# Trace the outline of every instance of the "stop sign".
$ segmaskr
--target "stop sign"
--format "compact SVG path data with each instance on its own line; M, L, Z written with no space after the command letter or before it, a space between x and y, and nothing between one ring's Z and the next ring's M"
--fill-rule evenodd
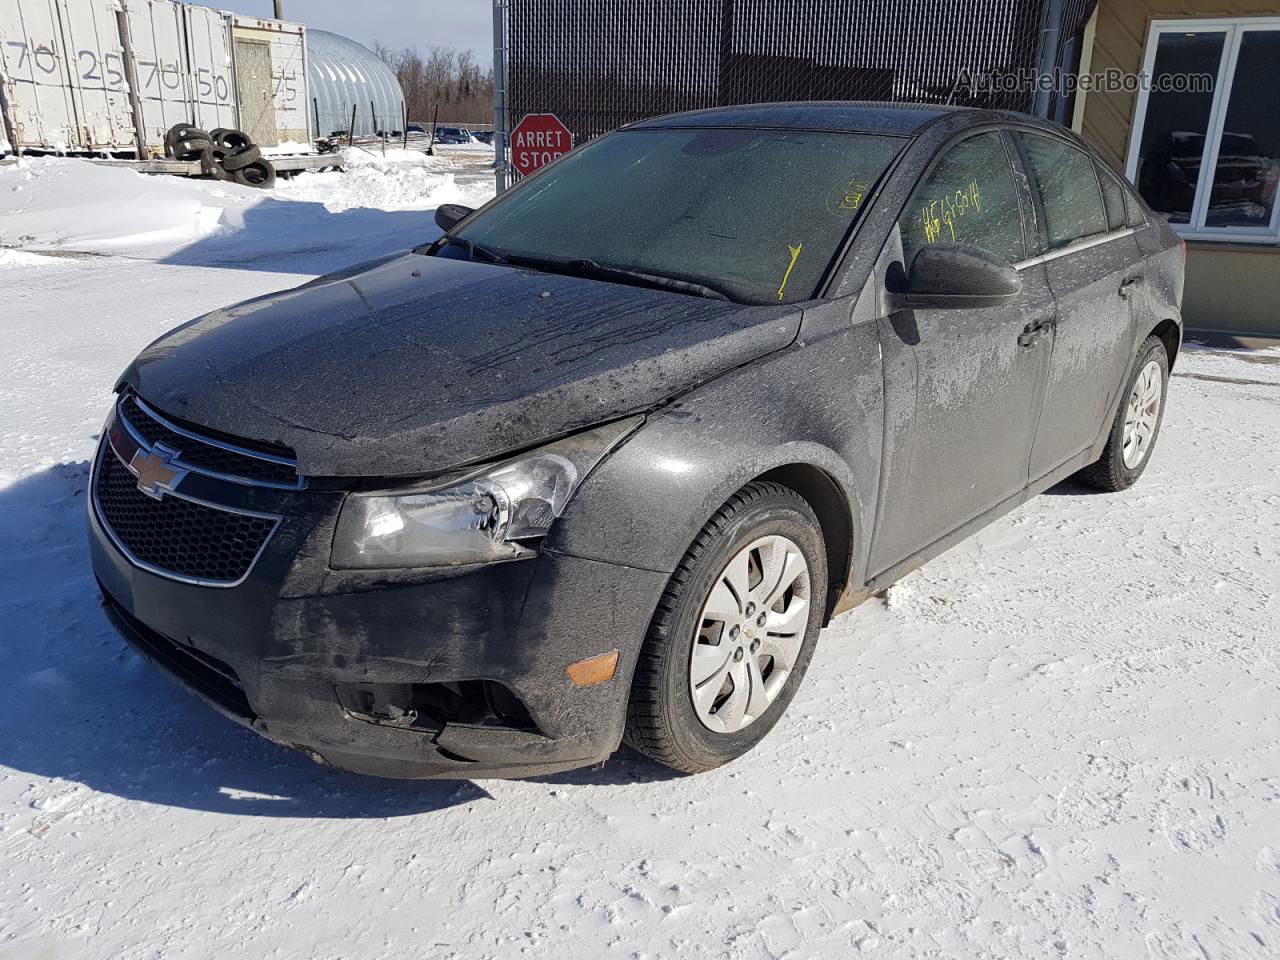
M512 164L521 175L529 175L572 149L572 137L566 126L554 114L531 114L525 116L515 127L511 135L511 154Z

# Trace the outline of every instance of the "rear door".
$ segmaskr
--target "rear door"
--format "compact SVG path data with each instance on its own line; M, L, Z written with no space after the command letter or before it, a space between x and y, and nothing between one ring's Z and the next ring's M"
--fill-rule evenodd
M881 320L880 334L886 374L886 428L888 432L882 478L883 499L870 559L875 575L907 558L1023 490L1045 383L1053 305L1041 264L1019 268L1023 284L1019 301L999 307L900 310ZM1016 179L1010 161L1011 146L999 130L985 130L946 148L916 189L899 221L904 270L918 251L933 242L971 243L1018 265L1027 258L1022 217L1030 199ZM914 372L915 394L904 396L901 386Z
M1132 332L1131 297L1143 281L1142 255L1130 227L1125 223L1123 191L1117 182L1107 183L1110 206L1104 200L1101 177L1109 176L1084 151L1057 137L1019 130L1015 136L1036 200L1044 253L1040 257L1058 307L1043 410L1031 454L1030 473L1033 482L1094 445L1109 422L1131 357Z

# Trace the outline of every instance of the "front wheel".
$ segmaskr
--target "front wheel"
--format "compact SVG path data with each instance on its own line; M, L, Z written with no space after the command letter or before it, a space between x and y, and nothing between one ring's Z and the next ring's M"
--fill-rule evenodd
M819 522L807 502L792 490L770 482L753 482L734 495L704 526L674 572L656 612L638 661L628 707L626 741L641 753L678 770L691 773L712 769L744 754L763 739L780 718L795 693L812 656L822 621L827 590L826 552Z
M1126 489L1135 483L1144 471L1158 436L1162 420L1169 376L1169 361L1164 343L1154 335L1145 340L1138 352L1136 362L1127 383L1123 401L1117 413L1105 448L1099 460L1080 471L1078 475L1081 480L1099 489L1112 492Z

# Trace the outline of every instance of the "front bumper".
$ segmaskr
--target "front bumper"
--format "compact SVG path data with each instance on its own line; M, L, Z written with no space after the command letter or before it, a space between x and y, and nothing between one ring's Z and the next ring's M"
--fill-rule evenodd
M407 571L350 572L329 570L327 559L341 493L280 493L273 509L285 518L248 578L230 589L176 581L136 565L117 548L90 500L89 527L92 561L110 620L137 651L227 716L269 739L333 766L365 774L402 778L520 777L560 771L604 761L620 744L632 670L667 574L546 552L535 558L445 572ZM515 695L532 721L516 727L492 722L422 722L409 726L363 718L345 705L339 691L354 685L439 684L494 680ZM613 679L591 686L577 686L565 671L568 665L615 650L620 654Z

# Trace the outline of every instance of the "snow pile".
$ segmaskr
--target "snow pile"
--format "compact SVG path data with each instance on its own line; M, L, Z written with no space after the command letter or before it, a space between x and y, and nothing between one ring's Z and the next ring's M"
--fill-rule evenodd
M31 267L49 266L57 261L51 257L14 249L0 249L0 269L25 269Z
M368 150L354 148L347 153L347 170L304 174L277 186L276 195L292 200L322 203L329 212L338 213L354 208L374 208L384 210L419 210L434 209L443 203L466 203L473 206L488 200L493 188L485 181L460 188L454 173L449 172L455 165L440 157L429 157L425 153L394 148L388 149L384 158L379 149Z
M348 172L304 173L269 192L224 182L139 174L131 170L60 158L26 159L0 173L0 246L118 254L183 263L242 264L247 257L296 259L299 254L323 250L334 254L341 265L427 241L439 234L429 213L446 201L479 205L493 195L493 185L482 163L464 172L469 182L460 182L457 165L410 151L389 150L386 158L356 150L351 153ZM415 213L413 217L388 218L389 213ZM311 272L306 265L295 272Z
M225 207L251 203L252 189L237 187L214 192L205 184L174 177L147 177L127 169L112 169L72 158L25 159L0 173L0 245L105 252L141 248L177 248L218 232Z

